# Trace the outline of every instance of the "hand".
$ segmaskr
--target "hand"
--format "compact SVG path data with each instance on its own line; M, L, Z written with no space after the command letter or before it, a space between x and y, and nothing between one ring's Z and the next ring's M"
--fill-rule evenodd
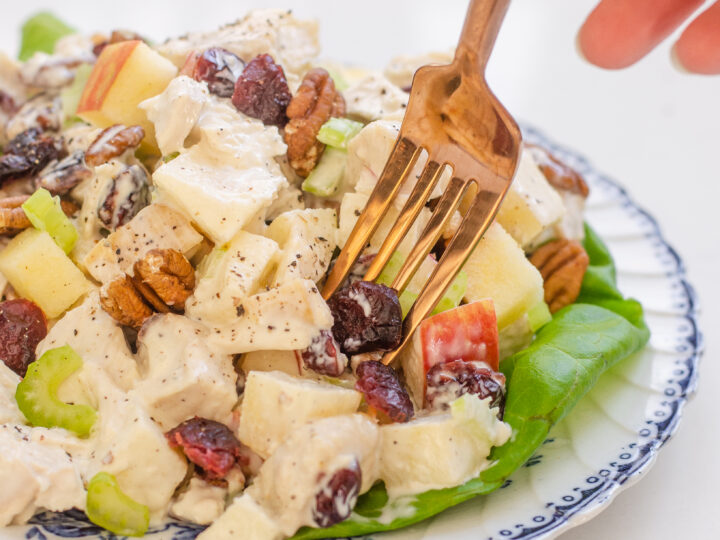
M580 29L578 43L581 52L592 64L609 69L620 69L631 65L642 58L693 14L703 4L705 0L601 0ZM673 56L682 68L692 72L704 74L720 74L720 0L716 1L689 24L673 47Z

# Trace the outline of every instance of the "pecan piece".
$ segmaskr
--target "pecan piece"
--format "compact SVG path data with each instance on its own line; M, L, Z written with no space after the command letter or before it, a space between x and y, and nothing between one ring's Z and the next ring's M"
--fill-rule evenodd
M55 195L64 194L84 180L92 177L92 171L84 165L84 151L78 150L60 161L55 160L48 164L40 174L36 184L39 187L46 189Z
M194 269L182 253L173 249L152 249L134 265L134 276L125 275L116 279L101 289L100 298L103 309L122 325L129 326L137 330L154 313L182 312L187 298L192 294L195 284Z
M333 80L327 71L321 68L313 68L305 76L297 92L288 105L287 114L289 121L285 128L284 138L288 147L287 154L290 165L301 177L307 177L319 160L324 150L325 145L316 139L321 126L331 117L339 117L345 114L345 103L341 94L336 91Z
M181 252L173 249L153 249L134 265L135 277L134 282L141 285L141 293L144 287L149 287L153 292L166 306L175 311L184 309L186 299L191 295L195 286L195 275L193 267Z
M580 195L586 199L589 194L589 189L585 181L579 173L559 160L546 149L536 145L528 145L539 168L549 183L558 190L562 191L566 191Z
M85 162L90 166L97 166L107 162L113 158L119 156L129 149L137 147L141 142L145 135L144 129L140 126L136 125L127 127L121 124L116 124L103 130L90 145L85 153Z
M110 37L106 39L99 38L95 44L92 51L96 57L100 55L104 48L111 44L120 43L118 42L137 40L144 41L144 38L131 30L120 29L118 30L113 30Z
M150 317L153 313L152 309L148 306L143 297L134 285L129 276L122 276L111 282L100 290L100 302L103 309L114 319L122 325L129 326L135 329L139 329L145 320Z
M0 235L17 233L21 230L31 227L31 223L21 206L29 197L29 194L0 199ZM61 206L65 214L70 216L77 212L78 208L74 203L66 201L61 201Z
M584 276L589 264L589 257L581 244L577 241L565 239L560 239L548 243L542 246L533 253L530 258L531 263L538 268L544 280L544 298L553 314L562 308L573 303L578 297Z
M143 208L150 202L149 185L149 175L141 165L135 164L123 170L112 178L101 198L97 213L102 223L112 231L127 223Z

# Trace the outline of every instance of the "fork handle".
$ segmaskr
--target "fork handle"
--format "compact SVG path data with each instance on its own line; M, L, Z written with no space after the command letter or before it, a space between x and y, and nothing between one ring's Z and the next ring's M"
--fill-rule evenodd
M490 55L509 4L511 0L471 0L468 9L460 38L455 55L455 61L468 61L470 65L484 73Z

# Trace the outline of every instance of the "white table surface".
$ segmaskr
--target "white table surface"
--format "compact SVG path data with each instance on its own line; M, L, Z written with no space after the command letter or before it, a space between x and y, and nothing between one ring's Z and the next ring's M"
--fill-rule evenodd
M584 63L574 49L575 34L595 0L514 0L501 33L489 71L490 84L516 118L531 123L561 143L581 151L600 169L622 182L660 222L667 237L686 262L691 283L697 287L703 309L702 328L705 332L707 353L701 369L699 393L686 409L685 417L675 438L661 451L657 463L640 483L621 493L608 509L590 522L563 535L564 540L647 539L720 539L720 420L720 366L716 357L720 320L720 291L717 283L720 254L717 214L720 210L720 78L682 75L670 67L668 42L631 69L608 73ZM326 56L381 68L392 55L446 49L454 44L462 23L466 1L365 0L351 3L337 0L277 2L124 0L111 2L28 0L13 3L4 0L0 22L0 49L16 52L19 22L40 8L51 9L83 31L129 28L156 40L195 29L209 29L239 17L252 6L291 7L300 16L320 19L321 38Z

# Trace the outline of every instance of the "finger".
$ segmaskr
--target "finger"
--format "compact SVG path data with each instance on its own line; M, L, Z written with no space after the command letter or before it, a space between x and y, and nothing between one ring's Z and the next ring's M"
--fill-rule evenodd
M578 37L578 47L586 59L597 66L609 69L620 69L633 64L642 58L675 29L702 4L704 0L602 0L588 17L580 30Z
M689 71L702 74L720 74L720 0L702 13L685 29L674 47L674 56L681 66Z

